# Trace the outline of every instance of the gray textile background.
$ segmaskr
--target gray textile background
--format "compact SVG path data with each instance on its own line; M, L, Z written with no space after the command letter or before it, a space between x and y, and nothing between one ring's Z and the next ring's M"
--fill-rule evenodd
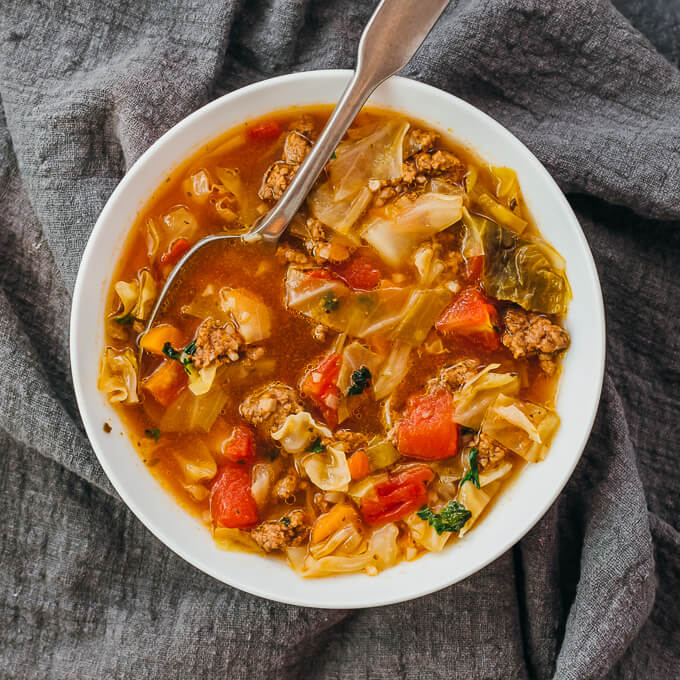
M569 195L594 252L604 287L608 326L607 373L598 421L581 463L557 503L521 544L463 583L417 601L381 609L351 612L307 610L263 601L219 584L178 559L154 539L115 496L86 441L74 401L69 371L67 331L71 292L83 246L102 206L125 171L153 140L191 111L224 92L277 74L320 67L350 67L360 31L375 3L369 0L118 0L112 1L4 0L0 4L0 512L0 677L5 678L460 678L671 678L680 676L679 400L680 230L680 5L677 0L562 0L454 0L405 74L455 93L490 113L529 145Z

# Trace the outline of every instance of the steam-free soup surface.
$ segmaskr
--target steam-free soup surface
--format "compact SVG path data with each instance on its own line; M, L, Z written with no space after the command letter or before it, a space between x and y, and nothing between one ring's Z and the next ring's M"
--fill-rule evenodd
M384 111L363 112L352 126L278 247L236 240L208 245L189 262L152 327L146 325L164 281L183 254L201 237L216 233L242 233L280 198L324 125L327 109L282 112L232 130L187 161L160 186L134 226L111 289L99 383L121 414L145 464L182 506L205 522L219 547L282 556L304 577L356 571L373 574L428 551L440 551L472 529L507 483L524 465L544 459L560 421L553 407L562 358L570 339L561 324L570 296L563 259L541 237L529 214L513 170L491 167L425 125Z

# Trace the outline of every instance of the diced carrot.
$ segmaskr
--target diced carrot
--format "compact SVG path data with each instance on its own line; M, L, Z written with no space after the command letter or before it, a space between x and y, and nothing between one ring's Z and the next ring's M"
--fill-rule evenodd
M211 488L210 503L211 516L216 526L231 528L238 528L252 526L258 521L258 515L257 506L251 492L251 470L249 466L236 463L228 463L219 470Z
M281 127L278 122L272 120L268 121L264 121L256 124L248 128L247 133L250 138L256 140L270 140L279 136L281 132Z
M322 515L317 519L312 530L311 543L318 543L324 540L346 524L352 523L358 520L358 515L354 507L346 503L335 504L329 512Z
M369 460L365 450L362 449L357 451L348 458L348 464L351 477L354 480L358 480L364 478L369 474L370 470Z
M333 272L353 289L366 291L374 289L379 283L382 277L380 269L376 266L372 260L366 257L360 256L351 259L344 263L332 266Z
M148 377L144 380L143 387L162 405L166 407L170 405L180 394L187 384L187 376L183 366L179 362L167 359Z
M188 239L181 237L174 240L167 251L160 258L161 264L167 267L174 267L175 265L191 247L191 243Z
M141 337L140 346L144 350L157 355L163 355L163 347L168 342L174 347L179 347L183 346L183 333L177 328L168 324L161 324L150 329Z
M457 453L459 428L453 420L454 414L453 398L448 391L441 391L411 398L408 403L406 412L397 425L397 448L402 455L425 460L436 460L450 457Z
M444 335L462 336L488 350L496 349L500 346L497 327L498 321L498 314L496 309L477 288L467 288L460 293L443 313L435 325L436 329Z

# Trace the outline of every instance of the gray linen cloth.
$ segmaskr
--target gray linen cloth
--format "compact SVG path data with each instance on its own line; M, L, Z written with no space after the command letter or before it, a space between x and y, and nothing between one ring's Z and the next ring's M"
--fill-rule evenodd
M680 3L661 0L560 0L454 0L404 74L461 96L492 115L525 142L551 171L569 197L593 249L604 288L608 328L607 371L599 416L582 460L559 500L522 542L476 575L439 593L404 604L364 611L318 611L268 602L229 588L195 570L160 544L118 500L87 443L74 401L69 369L67 332L71 293L83 247L101 208L124 172L157 137L190 112L220 94L273 75L316 68L351 67L359 34L376 0L150 0L74 1L4 0L0 4L0 436L1 463L0 674L3 678L473 678L671 678L680 676L679 403L680 228Z

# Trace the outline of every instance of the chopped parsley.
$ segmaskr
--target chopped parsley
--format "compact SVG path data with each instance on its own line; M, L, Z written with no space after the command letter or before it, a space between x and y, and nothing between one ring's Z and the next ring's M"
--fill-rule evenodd
M464 505L457 501L451 500L447 504L440 513L435 513L426 505L417 512L418 517L426 521L434 528L439 536L444 532L455 532L460 531L467 521L471 518L472 514Z
M196 351L196 341L194 340L187 345L184 349L180 351L173 348L170 342L166 342L163 347L163 352L168 358L180 362L184 367L187 374L191 375L190 365L193 363L192 358Z
M284 516L281 518L281 522L287 527L290 526L291 521L289 517L288 516Z
M461 485L467 481L471 481L477 488L480 488L479 477L479 473L477 461L477 457L479 452L477 448L473 448L470 450L469 457L470 469L461 480Z
M332 161L333 160L337 158L336 152L334 151L331 156Z
M367 367L362 365L361 367L353 372L351 377L352 383L347 392L347 396L362 394L370 382L372 376L370 371Z
M376 303L376 301L374 297L370 295L360 295L357 299L357 301L360 305L364 314L367 316L371 313Z
M145 436L157 442L158 442L159 438L161 434L161 430L157 428L153 428L151 429L145 429Z
M325 446L323 446L321 438L317 437L312 443L310 447L307 450L308 452L313 453L320 453L325 451Z
M474 434L475 430L471 428L465 426L461 426L461 434L466 435Z
M339 305L339 300L332 291L328 291L323 294L321 304L325 312L329 313L336 310Z

